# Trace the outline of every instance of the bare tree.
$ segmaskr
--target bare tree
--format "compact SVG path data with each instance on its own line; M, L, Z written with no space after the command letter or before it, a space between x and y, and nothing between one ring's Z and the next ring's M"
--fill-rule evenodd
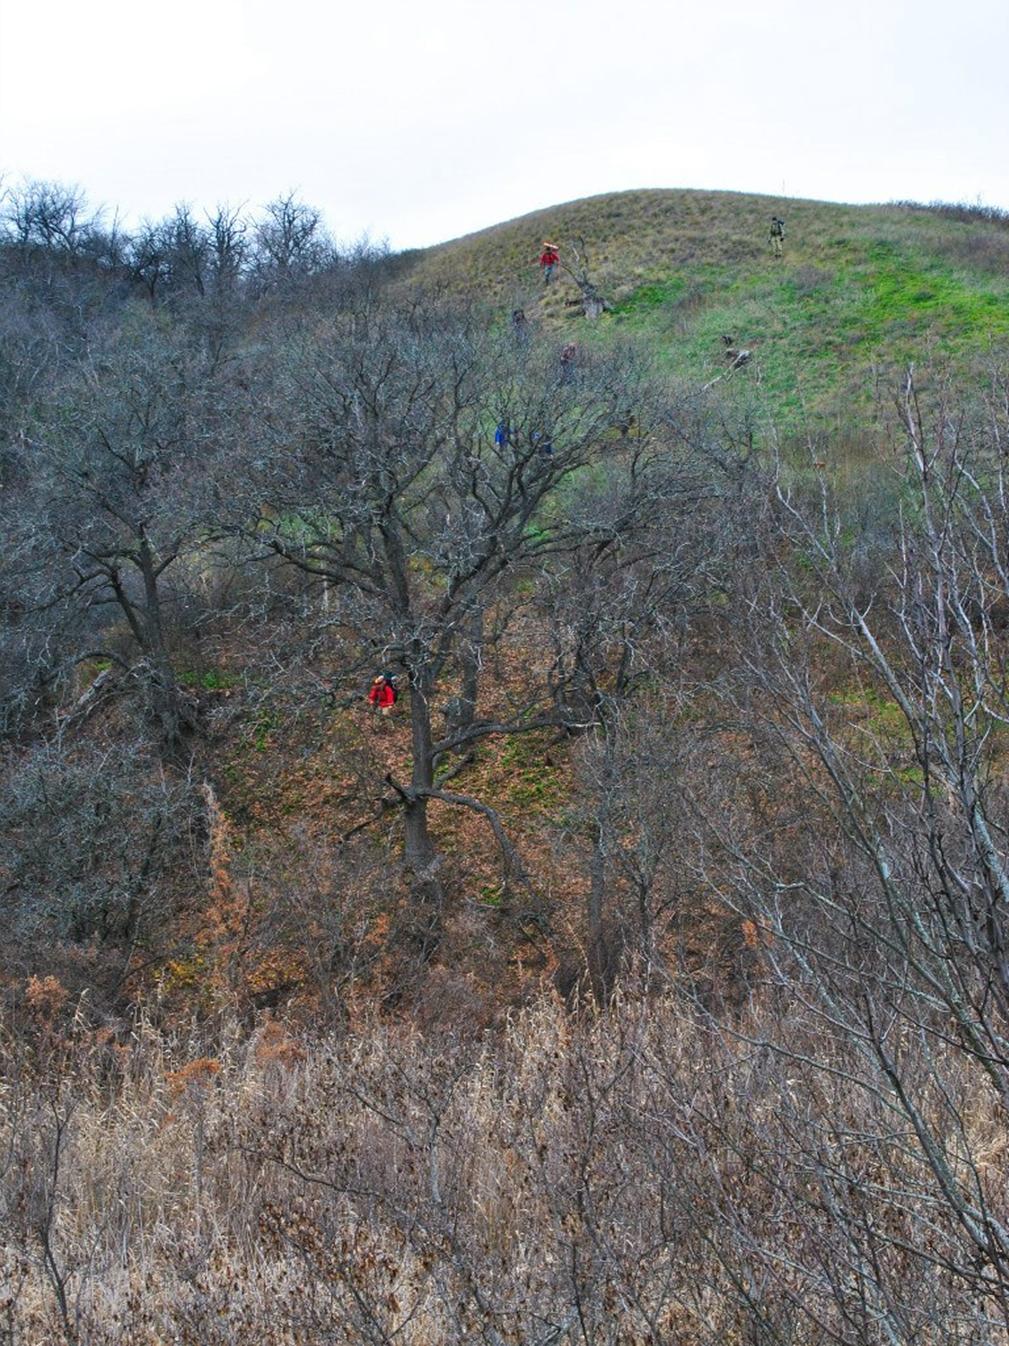
M131 275L143 285L153 303L171 298L204 297L207 291L212 252L215 245L209 230L194 217L191 207L184 203L177 206L172 216L157 223L146 222L130 241L128 263Z
M585 364L576 383L562 383L548 351L531 358L474 323L445 313L373 311L361 321L346 321L290 350L283 372L284 390L253 478L256 500L270 502L251 533L257 547L329 588L329 625L359 651L357 668L397 666L407 673L412 735L411 780L388 779L404 810L407 864L421 883L436 886L437 857L427 824L431 800L474 809L488 818L511 870L516 862L493 810L478 800L447 790L437 771L446 753L475 744L480 738L558 722L558 714L533 679L511 711L499 717L466 715L442 736L435 732L435 707L446 677L454 677L486 637L479 614L494 611L498 630L514 597L513 582L594 541L604 551L632 531L651 494L658 456L648 457L642 437L638 465L622 474L622 505L597 508L571 494L580 473L606 453L619 407L640 375L629 362ZM466 701L475 701L472 659L461 688ZM503 422L509 434L494 437Z
M767 1020L759 1032L806 1076L806 1088L839 1078L863 1108L862 1152L880 1165L868 1209L855 1198L859 1177L844 1170L830 1113L803 1121L805 1145L817 1147L835 1237L845 1240L851 1280L833 1287L835 1303L847 1305L869 1284L892 1340L910 1339L911 1327L899 1318L891 1260L898 1255L975 1299L1004 1332L1009 1324L1009 1237L1004 1204L990 1184L979 1117L1002 1115L1009 1099L1005 909L1009 891L1003 787L995 763L1009 708L1000 614L1006 589L1005 380L996 370L985 404L956 399L946 386L925 406L910 375L899 400L900 467L895 471L892 561L868 575L850 549L842 513L825 485L803 501L782 471L773 483L773 522L762 571L754 574L747 608L749 638L732 701L762 766L764 788L748 800L729 775L710 772L697 812L716 819L706 860L708 879L753 922L757 968L783 998L813 1016L802 1034L793 1022Z
M17 491L7 492L4 513L11 544L3 565L25 611L68 620L61 658L70 663L99 653L140 680L166 750L175 751L194 722L176 681L167 636L171 605L168 581L198 537L207 513L204 472L215 449L215 406L210 393L210 374L202 357L162 330L157 320L137 316L134 327L103 349L95 348L85 365L69 374L31 423L21 458L23 476ZM114 612L123 624L121 645L109 619Z
M332 246L325 235L321 213L299 200L295 192L289 192L269 202L254 232L254 266L262 284L267 287L302 278L321 268L332 256Z
M221 297L234 295L244 274L249 250L248 230L250 226L238 208L220 204L208 218L208 227L210 238L210 253L208 265L213 293Z
M572 491L572 515L596 520L584 543L546 573L537 598L545 613L554 660L550 678L560 721L580 723L590 730L581 759L588 796L592 844L587 909L587 944L590 976L595 994L605 996L619 964L620 922L613 890L630 878L635 890L640 946L648 959L654 958L650 894L663 845L652 829L668 830L668 814L659 801L666 800L677 746L651 720L675 713L676 689L693 622L701 618L713 595L721 591L732 531L723 500L725 483L715 462L677 437L677 448L665 444L657 462L648 441L629 440L607 467ZM637 488L632 484L639 473L648 493L629 528L622 514ZM601 540L597 524L607 515L613 522L611 546ZM641 863L632 876L634 852Z
M0 822L5 841L0 853L6 945L4 960L9 973L55 973L72 985L76 980L114 1001L133 960L157 960L172 937L171 924L203 877L202 812L190 783L169 776L142 743L103 748L75 742L70 734L7 762Z
M83 192L79 188L38 180L30 180L6 190L2 218L6 240L23 251L44 254L82 255L90 236L97 226L99 217L89 211Z

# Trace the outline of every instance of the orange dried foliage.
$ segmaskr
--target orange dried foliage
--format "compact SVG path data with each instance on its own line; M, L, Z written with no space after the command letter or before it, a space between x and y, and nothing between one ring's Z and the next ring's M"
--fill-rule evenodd
M176 1071L166 1073L165 1079L174 1098L189 1092L198 1092L208 1086L220 1070L220 1063L216 1058L205 1057L194 1060Z
M65 1004L69 994L57 977L50 975L42 978L32 975L27 980L25 994L26 1003L36 1017L50 1023L59 1013Z
M306 1059L306 1052L282 1024L270 1020L264 1025L255 1049L256 1060L262 1065L276 1064L289 1069Z
M207 806L209 842L209 886L208 899L203 914L203 925L196 939L196 944L207 950L206 981L211 988L219 989L222 982L230 990L235 990L236 960L240 957L242 937L247 933L249 917L249 896L247 888L241 888L234 883L230 868L233 856L229 823L210 784L201 787Z
M388 937L391 926L391 917L389 912L385 911L378 914L373 923L366 937L366 942L373 947L381 947Z

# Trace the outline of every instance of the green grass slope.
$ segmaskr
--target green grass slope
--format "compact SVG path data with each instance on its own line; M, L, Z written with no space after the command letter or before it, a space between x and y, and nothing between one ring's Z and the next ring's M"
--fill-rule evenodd
M970 212L906 205L852 206L722 192L643 190L588 198L534 213L416 254L409 274L414 282L444 292L486 299L505 310L521 305L533 321L565 328L565 337L599 341L621 332L644 335L675 375L699 386L722 371L721 333L729 333L755 357L747 372L785 427L802 419L845 416L872 403L875 387L912 359L928 362L939 356L967 364L1009 342L1009 226ZM592 279L613 307L592 330L580 315L577 288L567 276L544 291L536 262L542 240L549 237L565 250L582 240ZM771 214L785 217L787 234L783 259L773 258L767 236Z

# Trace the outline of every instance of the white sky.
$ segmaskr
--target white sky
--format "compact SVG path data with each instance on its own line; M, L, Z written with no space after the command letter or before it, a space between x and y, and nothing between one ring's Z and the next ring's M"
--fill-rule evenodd
M908 198L982 201L1009 208L1008 0L501 0L371 0L171 0L0 0L0 172L79 183L93 203L119 208L126 220L166 214L177 201L258 205L291 187L323 211L330 229L344 241L366 232L400 247L428 244L571 198L634 187L705 187L854 201Z

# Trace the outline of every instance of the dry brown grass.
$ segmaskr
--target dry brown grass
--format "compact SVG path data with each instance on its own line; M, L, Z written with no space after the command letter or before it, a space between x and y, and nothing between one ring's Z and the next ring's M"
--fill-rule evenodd
M227 1021L213 1035L165 1036L142 1020L124 1042L75 1026L63 1036L41 1021L32 1051L6 1047L1 1101L3 1261L0 1318L12 1346L71 1340L96 1346L294 1346L368 1342L436 1346L465 1343L744 1343L762 1322L770 1340L819 1340L806 1313L838 1325L842 1305L853 1314L866 1295L906 1314L921 1342L948 1341L956 1316L971 1314L953 1275L937 1272L928 1257L956 1252L957 1229L928 1191L921 1165L893 1129L885 1104L835 1078L755 1051L743 1040L703 1025L689 1004L619 999L607 1016L575 1018L547 999L514 1016L503 1035L483 1040L371 1024L355 1035L314 1037L266 1020L250 1037ZM998 1167L999 1142L978 1081L938 1061L945 1099L931 1089L937 1121L950 1098L962 1103L969 1130L951 1148L976 1146L982 1164ZM853 1264L844 1248L868 1199L878 1230L873 1266ZM823 1272L829 1257L849 1258L849 1274L838 1282ZM846 1056L818 1034L816 1049L843 1070ZM991 1211L1004 1217L1004 1193L991 1181ZM736 1025L758 1034L772 1025L751 1018ZM798 1048L806 1031L795 1017L788 1028ZM920 1191L922 1219L906 1193Z

